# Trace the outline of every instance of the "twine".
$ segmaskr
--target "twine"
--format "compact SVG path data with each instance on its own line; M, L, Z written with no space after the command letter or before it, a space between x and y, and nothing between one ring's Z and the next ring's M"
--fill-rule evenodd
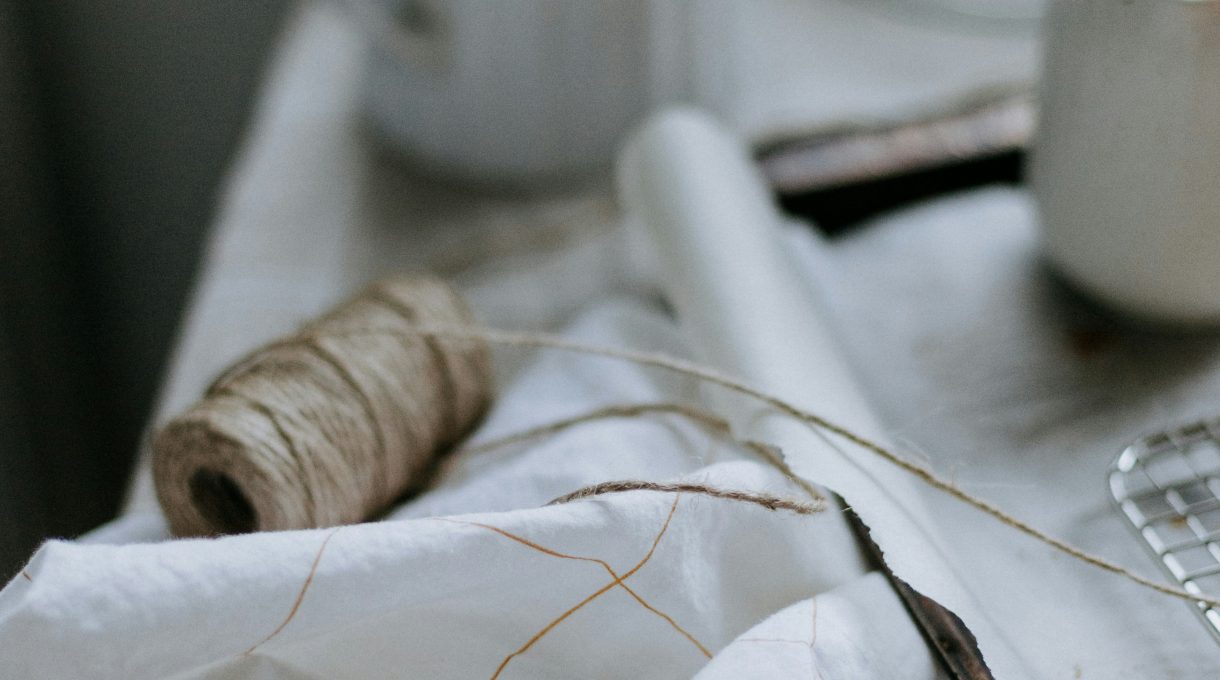
M484 411L490 398L491 371L488 344L561 350L613 359L692 377L758 401L814 429L829 433L907 472L929 486L1074 559L1164 595L1217 608L1220 600L1160 583L1050 535L882 445L774 395L708 367L666 355L575 342L545 334L507 332L475 326L456 293L433 278L382 281L290 338L266 346L222 375L191 410L170 422L155 438L153 465L159 499L175 535L204 535L256 530L324 527L375 517L419 481L441 452L472 428ZM724 419L674 404L612 407L537 428L494 443L520 441L602 417L633 417L648 411L669 411L728 432ZM693 492L800 511L792 500L689 484ZM627 480L582 489L552 502L636 489L679 490L677 486ZM793 479L799 479L766 443L744 442ZM817 502L821 494L801 479L801 485Z
M772 511L785 510L802 515L811 515L822 511L824 506L798 501L764 493L726 489L698 483L660 483L641 480L621 480L590 485L552 500L546 505L557 505L594 497L599 495L643 490L667 493L685 493L702 495L714 498L757 505Z
M189 536L325 527L362 521L381 513L425 479L439 455L478 423L491 398L492 370L488 344L476 338L443 342L409 331L411 324L470 323L470 314L458 294L438 279L402 276L378 282L290 337L260 348L217 378L200 402L165 425L153 440L153 470L158 498L174 535ZM349 332L372 325L384 330L375 334Z
M659 369L698 379L758 401L810 427L833 435L900 468L924 483L994 518L1003 524L1080 562L1121 577L1140 586L1170 597L1209 607L1220 607L1220 598L1197 594L1144 577L1121 565L1076 547L1010 514L991 503L970 493L918 462L907 459L894 451L814 413L805 410L783 399L709 367L663 354L576 342L553 335L504 331L476 326L438 326L409 328L409 333L453 341L479 340L495 345L551 349L602 357ZM385 329L369 328L347 332L375 334L389 332Z
M817 511L824 510L827 504L825 495L813 485L793 472L781 455L771 445L735 436L727 420L704 409L676 402L648 402L650 403L617 404L600 407L581 414L557 420L475 445L465 446L460 450L463 455L476 455L542 437L553 435L584 423L613 418L635 418L650 414L664 414L680 416L695 424L731 440L749 450L777 469L792 483L803 490L811 499ZM629 480L623 483L640 483Z

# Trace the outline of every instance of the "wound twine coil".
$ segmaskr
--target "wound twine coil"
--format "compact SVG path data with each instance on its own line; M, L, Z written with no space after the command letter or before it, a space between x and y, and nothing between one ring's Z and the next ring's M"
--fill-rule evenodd
M439 455L475 426L490 402L493 389L491 354L487 342L475 338L452 342L409 332L413 325L471 324L471 313L455 291L436 278L415 276L381 280L291 336L263 347L226 371L207 389L202 400L164 426L153 440L153 470L158 499L175 536L191 536L324 527L363 521L375 516L422 482ZM379 329L377 333L360 333L359 329Z
M548 335L500 331L476 326L456 293L434 278L384 280L288 339L267 346L230 369L207 390L205 399L164 427L154 441L153 471L158 497L174 533L180 536L329 526L360 521L381 512L413 484L443 450L472 428L485 410L491 395L490 345L559 349L672 371L750 397L810 427L832 434L910 473L924 483L1077 560L1167 596L1220 608L1220 599L1165 585L1058 539L966 491L926 467L819 416L708 367L659 354L579 343ZM601 409L503 438L502 445L604 417L635 416L652 411L677 413L721 429L722 418L671 404L636 404ZM801 513L820 511L821 505L797 506L783 499L699 486L694 492L778 508L784 503ZM562 502L630 489L680 490L675 486L628 480L594 485L555 500ZM782 458L770 462L792 477Z

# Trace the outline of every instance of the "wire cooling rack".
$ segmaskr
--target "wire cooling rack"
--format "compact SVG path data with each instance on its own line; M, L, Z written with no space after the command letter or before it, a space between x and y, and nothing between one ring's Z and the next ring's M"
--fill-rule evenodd
M1142 438L1123 451L1116 460L1109 474L1109 485L1115 505L1167 575L1193 594L1220 597L1220 419L1197 423ZM1200 604L1192 605L1216 640L1220 643L1220 610Z

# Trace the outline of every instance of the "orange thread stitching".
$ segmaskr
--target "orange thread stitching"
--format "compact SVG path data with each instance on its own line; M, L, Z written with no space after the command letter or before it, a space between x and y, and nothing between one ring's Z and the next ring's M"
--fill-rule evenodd
M565 619L589 603L636 573L651 559L662 537L666 533L677 507L681 494L675 494L674 501L663 525L645 556L630 570L601 588L565 612L548 624L525 643L522 647L508 655L497 668L490 679L496 680L511 660L525 652Z
M242 653L243 657L251 654L259 647L277 636L289 623L296 615L312 582L323 554L329 542L342 527L338 527L329 532L319 547L308 574L287 616L276 629L263 639Z
M559 558L591 562L601 565L616 582L618 586L622 588L643 607L664 620L676 631L697 647L706 658L712 658L711 651L667 614L653 606L628 585L621 580L618 573L605 561L597 558L562 553L545 547L496 526L477 522L438 517L437 520L483 528L487 529L545 554Z
M544 547L525 538L502 529L493 525L444 517L434 517L435 520L487 529L519 543L548 555L560 558L592 562L602 565L606 569L613 572L612 568L604 561L600 559L563 553Z
M811 636L808 644L810 660L811 674L817 680L824 680L816 659L815 644L817 637L817 615L818 611L816 598L811 598Z
M702 654L708 659L712 658L712 653L691 634L676 622L672 617L650 605L632 589L624 583L620 582L617 584L623 588L642 606L649 611L660 617L671 625L671 627L686 638L699 649Z
M809 640L802 640L778 638L739 638L734 643L772 643L795 644L809 649L811 674L816 680L823 678L817 665L814 650L817 631L817 606L816 599L811 599L811 635Z

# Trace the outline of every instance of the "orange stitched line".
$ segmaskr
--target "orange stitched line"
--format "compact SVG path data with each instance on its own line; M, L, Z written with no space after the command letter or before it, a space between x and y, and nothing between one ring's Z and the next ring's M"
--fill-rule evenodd
M778 638L739 638L733 642L738 643L772 643L793 644L808 648L810 652L810 662L811 674L817 679L823 678L817 665L814 652L814 645L816 640L817 624L817 608L816 599L811 599L811 636L809 640L802 640Z
M507 656L497 668L490 679L497 680L504 669L513 658L524 653L560 623L587 604L621 583L638 571L651 559L662 537L666 533L677 507L681 494L675 494L674 501L663 525L645 556L630 570L601 588L562 614L543 628L520 648Z
M487 529L526 546L555 557L596 563L602 566L617 583L621 587L643 607L664 620L676 631L695 645L706 658L712 658L711 651L679 624L670 616L650 604L628 585L620 579L618 574L606 561L596 558L568 554L559 552L545 547L496 526L477 522L438 517L437 520L483 528Z
M578 610L614 587L618 584L614 580L589 596L576 605L566 611L560 616L548 624L531 638L526 644L506 657L491 676L492 680L496 680L511 660L515 657L525 652L560 623Z
M613 570L608 563L600 559L563 553L545 547L493 525L444 517L434 517L435 520L487 529L526 546L548 555L565 559L593 562L601 565L613 574Z
M642 606L667 622L679 633L685 637L700 650L701 653L708 659L712 658L712 653L691 634L683 628L673 619L668 615L652 606L640 597L637 593L624 583L617 584L623 588Z
M817 663L816 659L815 644L817 637L817 607L816 598L811 598L811 635L808 644L810 659L811 674L815 680L824 680Z
M307 576L286 618L280 623L278 627L262 640L243 652L242 656L248 656L258 648L278 635L296 615L312 582L323 554L329 542L342 527L337 527L328 534L320 545Z
M28 572L23 568L20 573L27 581L32 582L32 578Z

